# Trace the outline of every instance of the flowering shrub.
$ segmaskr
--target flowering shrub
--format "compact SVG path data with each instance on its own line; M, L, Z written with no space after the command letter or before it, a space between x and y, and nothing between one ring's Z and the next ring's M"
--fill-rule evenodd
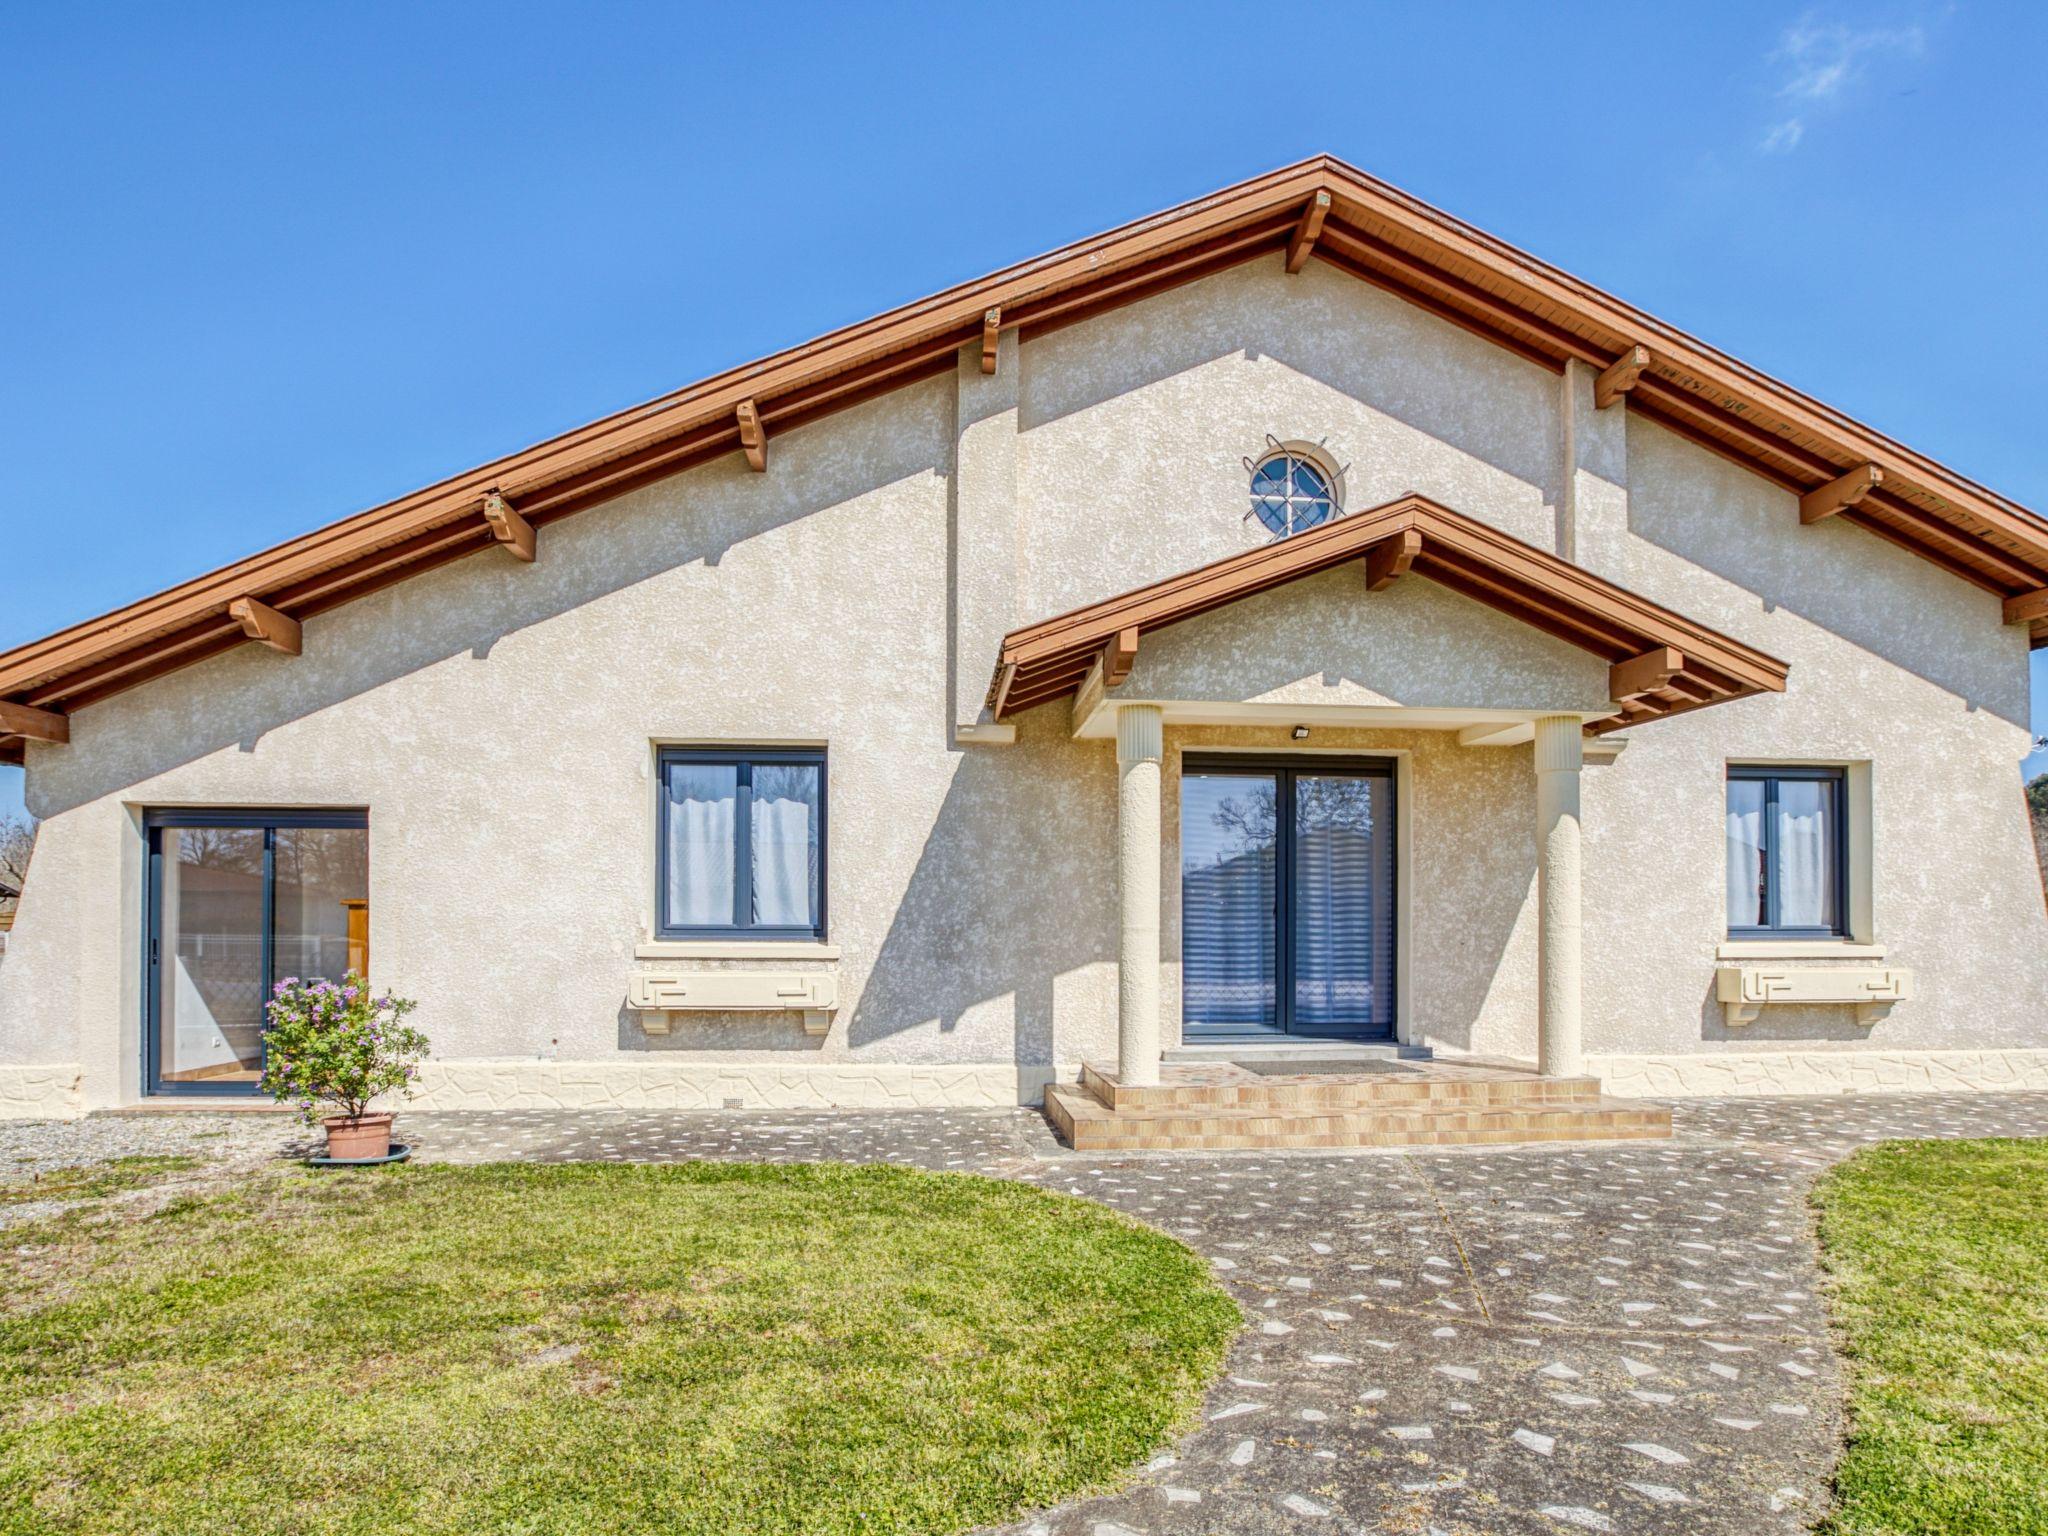
M429 1044L423 1033L401 1022L417 1003L387 994L372 996L365 978L351 971L340 984L324 978L305 982L292 976L276 984L269 1004L263 1089L280 1102L295 1100L308 1124L320 1118L322 1104L333 1106L329 1112L359 1118L378 1094L395 1090L408 1097Z

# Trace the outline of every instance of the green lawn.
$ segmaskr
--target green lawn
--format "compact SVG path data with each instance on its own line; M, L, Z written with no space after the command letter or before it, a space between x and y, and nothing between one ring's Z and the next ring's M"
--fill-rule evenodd
M115 1158L101 1163L53 1169L29 1177L0 1177L0 1205L62 1200L69 1201L93 1200L153 1184L169 1174L187 1171L197 1166L197 1160L187 1156L137 1156Z
M1850 1439L1836 1484L1837 1509L1822 1530L1844 1536L1907 1533L1948 1536L2033 1536L2048 1532L2048 1142L1991 1140L1890 1143L1865 1150L1823 1179L1816 1193L1825 1261L1835 1283L1834 1309L1850 1365Z
M1115 1481L1190 1419L1241 1318L1188 1250L1099 1206L1008 1182L874 1166L582 1165L411 1166L354 1174L273 1173L137 1220L80 1215L7 1232L0 1281L0 1531L124 1533L813 1533L952 1532Z

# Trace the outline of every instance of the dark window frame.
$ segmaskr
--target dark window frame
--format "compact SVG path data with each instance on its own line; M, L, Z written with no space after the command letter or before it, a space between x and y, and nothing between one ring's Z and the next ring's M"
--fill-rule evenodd
M1375 754L1192 751L1182 754L1179 774L1275 776L1275 1014L1273 1026L1182 1026L1185 1038L1201 1044L1296 1040L1401 1042L1400 963L1402 896L1399 843L1401 807L1399 759ZM1297 938L1294 920L1294 897L1296 780L1321 774L1353 775L1384 780L1395 846L1392 880L1387 896L1388 942L1394 960L1390 970L1386 1018L1357 1029L1295 1031ZM1181 941L1186 946L1185 872L1181 873Z
M735 939L826 941L829 903L829 775L826 748L761 748L741 747L664 747L657 749L655 934L658 940ZM668 920L670 858L668 768L677 762L735 767L736 771L734 822L734 922L724 925L672 925ZM815 766L818 777L818 873L815 921L809 925L758 925L751 922L752 898L751 815L753 768L760 766Z
M1848 775L1841 766L1786 766L1763 764L1730 764L1727 771L1727 783L1760 782L1766 786L1761 832L1763 865L1765 921L1762 925L1727 925L1728 936L1734 940L1842 940L1849 937ZM1779 902L1776 839L1780 783L1787 782L1830 782L1834 784L1834 908L1837 920L1834 926L1785 925L1778 922ZM1724 789L1723 820L1727 814L1727 797Z
M162 831L169 829L194 828L260 829L263 833L263 924L260 964L268 989L274 967L272 948L275 937L275 833L282 829L360 829L368 833L368 809L288 808L165 807L144 811L145 863L142 962L142 1078L145 1095L229 1098L264 1097L259 1084L166 1080L161 1074L162 926Z

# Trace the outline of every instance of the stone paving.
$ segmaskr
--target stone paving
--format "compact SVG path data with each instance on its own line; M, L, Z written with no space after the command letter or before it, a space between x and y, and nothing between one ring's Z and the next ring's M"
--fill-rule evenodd
M744 1158L883 1161L1011 1176L1106 1202L1176 1234L1206 1257L1249 1318L1194 1432L1117 1494L1077 1502L1004 1528L1007 1536L1195 1536L1276 1533L1733 1533L1805 1531L1819 1514L1840 1434L1841 1374L1827 1337L1806 1194L1814 1175L1862 1143L1891 1137L2048 1136L2048 1093L1680 1102L1672 1142L1348 1153L1073 1154L1056 1144L1038 1114L1022 1111L692 1114L519 1112L404 1115L401 1132L427 1160ZM297 1130L277 1125L266 1133L282 1148Z

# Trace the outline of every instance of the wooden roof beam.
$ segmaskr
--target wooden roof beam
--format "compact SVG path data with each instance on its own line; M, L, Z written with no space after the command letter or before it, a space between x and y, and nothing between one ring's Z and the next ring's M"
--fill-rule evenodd
M737 404L736 413L740 441L750 468L756 472L766 472L766 432L755 400L747 399Z
M1139 649L1140 631L1135 625L1122 628L1104 645L1101 657L1103 684L1106 689L1114 689L1127 680L1134 666Z
M1309 201L1290 239L1284 268L1288 274L1297 274L1304 268L1312 253L1332 205L1331 194L1326 190L1318 190Z
M300 622L255 598L246 596L232 600L228 606L228 613L241 627L246 636L283 655L298 656L302 651L302 630Z
M1671 646L1660 646L1632 658L1612 664L1610 668L1609 695L1611 701L1624 705L1666 689L1685 667L1685 657Z
M67 744L70 740L68 717L63 714L8 701L0 701L0 734L21 736L26 739L55 744Z
M1648 347L1639 344L1630 347L1600 373L1595 382L1594 398L1596 409L1604 409L1620 401L1634 386L1652 360Z
M531 564L536 558L536 537L534 527L509 502L500 492L493 490L485 496L483 510L494 539L515 558Z
M1379 592L1386 589L1407 572L1422 549L1423 535L1411 527L1372 547L1366 555L1366 587L1368 592Z
M2048 619L2048 587L2007 598L2003 604L2004 622L2008 624L2029 623Z
M1875 464L1862 464L1821 487L1803 495L1799 501L1802 524L1818 523L1862 501L1867 494L1884 483L1884 471Z
M980 370L985 375L994 375L997 371L1003 310L998 306L987 309L983 317Z

